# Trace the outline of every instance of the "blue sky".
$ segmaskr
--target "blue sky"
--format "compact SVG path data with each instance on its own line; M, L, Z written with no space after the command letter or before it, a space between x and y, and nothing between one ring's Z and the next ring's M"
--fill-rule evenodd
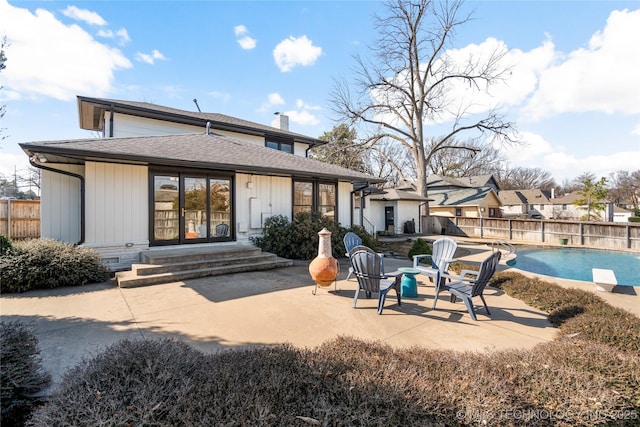
M27 167L27 159L17 145L21 142L92 137L90 132L79 129L75 95L142 101L195 111L194 97L203 111L222 113L269 125L276 110L290 115L290 130L316 137L336 125L329 100L335 79L353 78L354 53L366 57L375 35L372 14L382 12L382 2L373 1L64 1L0 1L0 35L8 37L7 68L0 75L0 103L7 106L2 135L0 173L9 174ZM473 20L458 30L453 46L470 53L498 46L508 49L514 78L493 97L516 125L524 145L503 151L511 165L547 169L559 183L587 171L603 176L618 170L640 169L640 42L640 1L547 1L467 1L465 11L473 11Z

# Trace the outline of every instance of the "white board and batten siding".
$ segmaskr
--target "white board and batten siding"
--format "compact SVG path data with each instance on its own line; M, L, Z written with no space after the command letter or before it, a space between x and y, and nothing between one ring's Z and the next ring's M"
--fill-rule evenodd
M48 171L42 169L41 182L41 236L72 244L79 243L81 236L80 222L81 212L81 205L80 194L81 182L78 178ZM58 168L81 176L84 176L84 167L79 165L62 165Z
M188 125L147 118L138 117L116 113L114 117L114 137L130 137L154 135L174 135L192 133L206 133L206 127ZM241 140L247 142L262 146L266 145L263 137L213 129L210 131L216 134ZM108 120L105 126L105 135L110 135ZM296 147L296 154L299 154L300 149ZM303 148L302 155L305 154Z
M241 174L236 174L236 233L238 242L246 242L253 236L261 234L264 222L269 216L282 215L291 219L292 201L292 180L288 177L282 177Z
M353 189L353 185L349 182L338 182L338 192L337 196L338 208L338 216L337 220L342 226L347 228L351 227L351 193Z
M85 232L85 246L94 248L99 252L109 267L113 270L129 268L132 262L139 262L140 251L149 247L148 231L149 227L148 218L149 213L148 198L148 168L144 166L111 164L107 163L87 162L85 168L86 197L85 202L86 215Z

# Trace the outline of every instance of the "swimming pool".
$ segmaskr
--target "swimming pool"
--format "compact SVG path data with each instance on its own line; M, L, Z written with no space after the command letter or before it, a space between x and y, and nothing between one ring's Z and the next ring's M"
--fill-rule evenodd
M562 278L592 282L592 268L610 269L614 271L618 284L630 286L640 286L640 254L634 253L577 248L554 248L542 249L526 248L517 250L517 257L514 263L509 261L510 265L522 270L540 274Z

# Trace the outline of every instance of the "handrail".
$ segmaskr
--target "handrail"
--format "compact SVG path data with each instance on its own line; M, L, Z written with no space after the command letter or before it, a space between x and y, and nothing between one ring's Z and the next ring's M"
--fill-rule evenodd
M516 253L516 249L515 246L505 241L493 241L491 244L492 252L495 252L497 250L503 250L505 253L506 251L505 258L513 254L515 257Z
M365 217L363 215L363 223L362 225L368 233L375 237L376 235L376 228L374 224Z

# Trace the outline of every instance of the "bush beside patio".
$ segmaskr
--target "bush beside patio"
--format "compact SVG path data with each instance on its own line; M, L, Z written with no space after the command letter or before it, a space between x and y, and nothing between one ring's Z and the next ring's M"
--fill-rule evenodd
M205 355L183 343L172 341L122 341L68 372L56 394L46 406L37 410L30 425L275 425L401 425L405 426L446 425L529 425L552 426L639 425L640 418L640 318L610 306L592 293L566 289L515 273L498 273L491 284L511 295L547 312L558 327L558 339L529 350L513 350L482 353L429 350L421 348L396 349L384 344L342 336L313 349L298 349L288 345L230 350L212 355Z
M89 283L97 283L109 279L109 271L96 251L90 248L79 247L49 239L37 239L13 242L3 237L2 242L2 253L0 257L0 276L1 282L0 293L23 292L34 289L41 289L83 285Z

